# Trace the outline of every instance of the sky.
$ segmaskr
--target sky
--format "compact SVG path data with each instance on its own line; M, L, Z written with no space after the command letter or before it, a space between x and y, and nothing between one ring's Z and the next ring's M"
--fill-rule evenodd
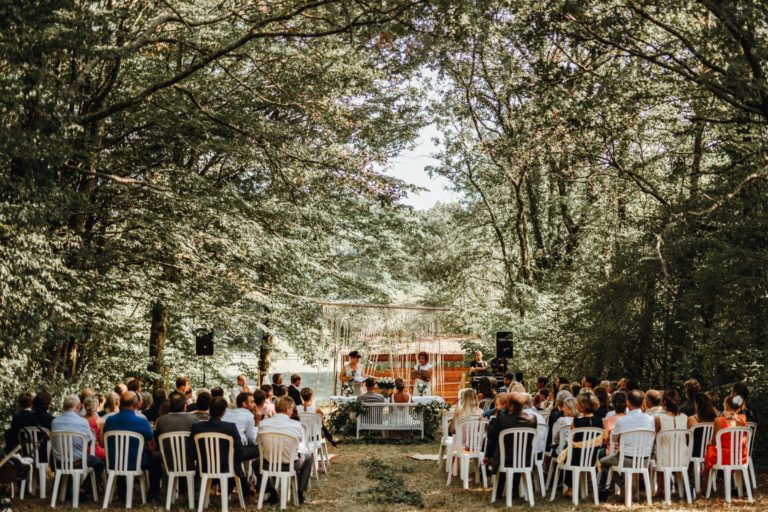
M456 193L449 190L450 182L442 176L430 177L425 168L430 165L436 165L437 160L431 157L438 149L432 140L438 133L434 125L427 125L421 132L413 149L402 153L397 157L391 160L389 165L385 172L389 175L400 179L408 183L427 189L426 191L411 193L401 202L413 207L418 210L427 210L439 202L444 203L456 201L459 197Z

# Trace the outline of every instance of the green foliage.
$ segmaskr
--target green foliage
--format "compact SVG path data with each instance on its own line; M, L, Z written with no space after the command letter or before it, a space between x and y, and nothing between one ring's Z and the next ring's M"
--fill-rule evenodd
M372 458L359 463L368 469L367 477L378 482L375 486L360 492L360 497L374 502L391 504L400 503L422 508L424 505L421 493L408 490L404 482L403 474L412 473L413 469L407 466L395 467L377 458Z
M348 437L356 436L356 422L357 416L366 410L365 403L356 400L342 403L335 408L328 417L328 427L330 431L336 435ZM442 413L450 408L447 404L436 402L418 404L414 412L423 415L424 421L424 435L427 440L434 439L436 431L440 428ZM397 438L383 438L380 442L387 443L398 443L405 440Z

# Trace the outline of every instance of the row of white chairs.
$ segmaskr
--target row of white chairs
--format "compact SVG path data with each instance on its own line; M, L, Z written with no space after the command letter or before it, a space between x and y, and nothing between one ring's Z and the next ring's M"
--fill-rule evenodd
M712 424L698 424L693 430L674 430L661 432L657 435L653 430L627 432L619 437L618 465L611 468L608 477L608 484L614 472L626 476L625 505L631 507L633 478L644 478L647 501L651 504L651 479L658 473L662 474L665 490L665 503L670 504L673 477L678 476L677 487L679 495L684 492L689 504L691 499L688 471L691 464L695 475L696 493L700 488L700 474L704 460L704 453L712 433ZM512 475L519 473L525 478L526 486L523 490L530 504L533 505L533 486L537 483L544 497L554 474L551 501L555 496L560 472L570 471L572 475L572 497L574 505L578 504L583 484L585 496L589 493L587 478L592 477L592 496L597 505L598 474L596 465L597 451L602 445L603 428L580 428L571 430L561 449L567 449L566 460L559 466L553 458L546 484L543 477L543 454L535 453L538 437L547 434L547 425L539 425L537 429L507 429L500 434L499 449L502 465L498 470L507 474L506 490L507 506L511 506ZM442 464L444 452L448 474L447 485L451 483L454 459L459 460L459 475L466 490L469 485L469 470L471 461L477 461L476 482L482 477L483 486L487 488L487 477L482 461L485 451L487 420L477 416L458 418L454 436L449 435L448 428L453 416L450 412L443 415L442 423L443 433L438 454L438 465ZM716 485L716 472L722 470L725 476L725 496L727 503L731 501L731 476L737 473L743 477L748 499L752 501L751 488L756 486L752 454L756 424L751 424L745 428L722 429L717 436L718 462L708 474L707 498ZM512 436L509 441L514 448L514 464L505 466L505 438ZM723 437L728 432L730 437L730 459L724 460ZM660 461L651 457L652 449L661 445L665 447L665 455ZM694 435L700 435L702 447L697 455L692 452ZM738 456L737 446L747 446L747 458L742 461ZM616 442L613 438L609 441L610 455ZM630 450L630 447L645 447L645 450ZM496 495L496 474L492 502ZM531 446L529 460L522 455L528 453ZM741 486L737 479L738 490L741 497ZM534 479L533 471L538 472L538 479Z
M187 454L190 432L174 432L161 435L158 439L163 465L167 475L166 498L166 509L170 510L178 495L178 481L186 479L190 510L195 506L195 476L200 476L200 495L197 501L200 512L209 505L212 482L218 481L221 488L223 512L228 511L229 479L234 478L240 506L245 508L240 479L236 477L233 439L225 434L207 433L195 435L194 440L198 463L197 468ZM98 489L94 469L88 466L87 459L93 445L84 434L73 432L52 432L32 426L24 435L22 451L26 449L34 462L31 475L22 482L21 499L27 486L32 490L35 476L41 499L46 499L46 473L49 463L54 473L51 507L55 507L65 496L68 480L72 480L72 508L78 508L81 484L90 477L94 500L98 502ZM144 449L144 437L134 432L126 431L110 431L103 436L106 449L106 483L103 508L108 508L116 488L116 477L126 478L126 508L132 508L135 481L139 480L142 503L146 503L147 476L141 468L140 456ZM286 508L288 496L292 494L294 504L298 504L298 482L293 462L298 458L298 440L280 433L259 434L258 440L261 456L260 471L262 478L257 507L262 508L268 478L272 478L279 493L281 510ZM52 447L59 456L52 457ZM312 431L310 439L316 436ZM131 453L139 455L132 458Z

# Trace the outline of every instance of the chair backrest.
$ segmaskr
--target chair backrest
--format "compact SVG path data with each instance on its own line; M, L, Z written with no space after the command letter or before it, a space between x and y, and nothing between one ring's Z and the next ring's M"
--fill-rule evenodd
M644 429L621 432L619 443L619 458L618 467L623 468L639 469L647 467L652 450L656 431Z
M751 434L749 439L748 456L752 457L757 429L757 423L753 422L747 422L747 427L751 430Z
M543 458L543 455L546 450L545 441L547 436L548 430L548 426L546 422L542 423L537 423L537 442L535 448L537 450L537 454L540 454ZM538 451L541 446L542 450Z
M262 433L257 439L259 447L261 464L261 471L278 472L293 471L293 461L298 458L298 449L299 443L297 439L289 435L278 433Z
M493 404L494 400L490 398L486 398L479 401L478 405L484 412L490 409Z
M486 437L485 426L488 423L483 421L481 416L475 415L459 417L456 423L454 442L454 449L458 452L465 449L472 453L481 452L483 449L483 445Z
M470 387L471 388L461 388L458 393L457 398L457 407L461 407L462 403L462 402L461 398L465 391L474 389Z
M675 429L658 432L656 436L656 466L663 468L687 468L691 460L691 456L693 448L693 431L684 429Z
M172 432L160 435L158 439L159 446L164 468L167 473L179 473L194 472L194 466L187 456L187 450L190 437L190 432L185 432Z
M539 435L537 429L529 428L509 428L500 432L499 437L499 442L500 470L505 469L518 469L533 468L536 456L535 449ZM511 458L507 456L507 448L508 444L511 449Z
M35 465L48 462L50 453L50 443L49 443L51 432L43 427L32 426L22 428L19 433L19 444L22 456L33 458Z
M212 478L219 478L227 476L231 476L235 474L234 458L234 440L232 436L220 433L207 432L197 434L193 437L197 455L197 463L198 471L201 476L205 474Z
M572 428L568 435L568 450L566 456L566 465L573 467L591 467L595 465L595 461L597 457L597 452L601 445L599 438L603 433L603 429L592 427ZM579 448L578 459L575 455L575 449ZM579 447L575 443L580 443Z
M144 437L136 432L120 430L115 430L104 433L104 444L106 455L106 467L108 471L119 473L141 473L141 460L144 449Z
M707 447L712 437L713 427L713 422L702 422L694 425L691 429L694 441L699 435L700 437L699 450L696 452L692 452L692 458L699 459L704 459Z
M87 453L89 440L87 436L78 432L67 432L64 431L51 433L51 444L54 452L58 456L53 458L53 464L56 469L64 471L71 471L83 469L87 469Z
M317 413L309 412L299 413L301 425L306 427L307 435L306 441L313 443L319 443L322 439L322 417Z
M448 411L443 414L441 418L441 426L442 432L441 437L441 441L447 440L450 436L449 430L450 424L453 418L453 412Z
M751 434L751 430L747 427L731 427L718 430L715 436L715 442L717 453L717 466L746 466L748 461L747 455ZM728 446L728 453L724 454L723 447Z

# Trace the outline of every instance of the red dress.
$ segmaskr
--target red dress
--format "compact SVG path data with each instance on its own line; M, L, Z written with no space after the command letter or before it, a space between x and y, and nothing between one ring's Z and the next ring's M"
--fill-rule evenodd
M95 415L88 419L89 425L94 435L94 438L98 439L99 430L97 422L99 416ZM95 446L95 456L101 460L105 460L105 451L104 447L97 442Z
M715 419L714 425L716 434L719 430L731 427L742 427L746 426L746 421L744 415L737 415L735 419L729 420L721 416ZM708 444L705 456L705 472L717 463L717 448L715 444ZM731 442L730 441L731 433L726 433L721 436L722 450L722 457L724 462L730 461L731 456L730 449ZM748 455L747 452L746 436L744 436L742 442L742 463L746 463Z

